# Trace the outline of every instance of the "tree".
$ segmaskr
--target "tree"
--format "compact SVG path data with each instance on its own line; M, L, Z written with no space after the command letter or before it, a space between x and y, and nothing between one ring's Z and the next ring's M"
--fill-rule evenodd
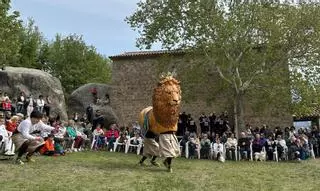
M197 65L193 70L204 70L203 74L208 74L208 71L215 72L223 79L232 92L232 96L234 111L235 129L237 133L244 128L244 102L250 93L257 93L257 90L262 90L269 94L271 100L279 93L287 93L289 98L290 88L290 68L302 66L309 67L319 56L319 31L320 23L318 19L320 13L319 4L312 1L306 1L295 3L291 1L248 1L226 0L169 0L155 1L148 0L138 3L138 10L126 19L130 26L139 32L140 36L137 40L137 47L150 49L153 43L160 42L165 49L181 48L187 52L192 53ZM290 99L286 99L288 105Z
M0 0L0 65L9 65L16 62L17 61L19 57L19 53L20 43L19 39L21 32L22 25L21 24L22 20L19 20L19 12L15 11L11 13L9 12L10 8L10 0Z
M45 44L46 42L38 28L35 24L34 20L30 19L29 19L25 26L24 26L20 36L20 42L21 44L19 52L20 53L19 62L11 64L14 66L20 66L30 68L42 69L42 66L38 59L40 55L40 50L42 46L43 42Z
M39 58L38 62L42 64L43 70L44 70L59 78L64 88L66 93L69 94L74 90L83 84L96 82L99 83L105 83L109 81L111 72L110 65L110 61L105 57L97 53L94 47L86 45L81 36L75 35L76 34L65 37L61 37L60 35L56 35L56 37L54 41L50 43L44 43L40 51Z

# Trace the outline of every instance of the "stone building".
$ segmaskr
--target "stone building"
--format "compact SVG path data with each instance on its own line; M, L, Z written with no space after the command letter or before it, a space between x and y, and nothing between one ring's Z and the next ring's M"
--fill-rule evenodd
M191 90L184 80L185 73L179 68L175 68L176 65L185 66L192 64L191 61L184 60L185 53L181 51L140 51L138 52L131 52L109 57L113 61L112 68L112 80L111 84L113 88L113 92L110 96L111 101L111 105L119 119L121 125L128 125L137 120L139 112L144 108L152 104L152 93L161 72L177 70L178 78L181 82L182 86L182 111L189 113L198 121L199 115L204 112L207 115L214 111L218 115L225 111L228 111L231 125L233 121L233 110L232 101L226 99L225 94L216 94L211 100L208 89L216 88L215 84L224 83L217 74L212 73L210 78L213 82L205 81L193 82L197 84ZM245 122L254 126L264 124L272 124L284 127L292 125L292 116L285 108L276 110L271 106L263 112L256 113L252 110L250 105L245 105ZM183 99L187 97L189 99Z

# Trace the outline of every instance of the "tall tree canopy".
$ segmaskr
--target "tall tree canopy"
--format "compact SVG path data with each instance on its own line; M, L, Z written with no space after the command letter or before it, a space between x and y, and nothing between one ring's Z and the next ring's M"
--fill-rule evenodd
M206 69L202 74L207 74L208 70L214 71L225 81L225 85L231 90L234 109L235 126L237 133L239 128L244 128L243 114L244 96L251 92L264 91L273 97L282 92L290 93L289 71L294 72L301 66L308 67L315 64L319 56L320 26L320 10L319 4L312 1L306 1L295 3L291 1L249 1L227 0L164 0L158 1L146 0L138 3L138 7L135 13L127 18L127 22L141 34L136 43L141 48L151 48L152 44L160 42L165 49L173 49L180 48L195 54L194 58L198 60L197 67L192 67L193 70Z
M20 40L19 39L21 32L22 21L19 18L19 12L15 11L12 13L9 12L10 8L10 0L0 0L0 65L8 65L17 62L19 59Z
M10 10L10 0L0 0L0 66L17 66L44 70L59 78L65 90L65 93L69 94L78 87L84 84L93 82L100 83L105 83L109 81L111 75L110 60L97 52L93 46L88 46L80 35L75 34L64 37L57 35L53 41L49 41L45 39L33 20L29 19L24 26L23 23L19 18L19 12Z
M94 47L90 46L87 46L81 36L73 34L66 37L62 37L59 35L57 35L54 41L50 43L43 45L40 51L39 61L42 65L44 70L47 71L60 79L62 84L66 91L66 93L70 93L81 85L92 82L105 83L110 80L111 72L110 63L109 59L97 53Z

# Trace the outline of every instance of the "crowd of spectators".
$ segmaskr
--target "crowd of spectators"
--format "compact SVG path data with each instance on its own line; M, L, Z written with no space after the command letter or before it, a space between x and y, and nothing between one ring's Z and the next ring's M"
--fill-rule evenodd
M222 161L227 160L275 160L276 155L278 160L304 160L311 157L320 157L320 151L319 149L320 139L319 127L315 126L310 129L305 128L299 129L292 127L287 127L283 129L279 127L272 128L265 125L253 128L248 123L245 130L236 137L234 130L229 123L228 113L224 112L219 115L212 113L208 116L202 113L196 121L191 115L184 112L179 115L178 130L177 134L181 148L181 155L190 158L195 158L214 159ZM34 132L37 136L41 136L45 141L44 145L39 151L40 154L52 156L60 155L64 155L69 152L77 152L90 149L95 150L120 151L132 151L136 152L139 148L143 149L143 137L139 125L136 121L127 127L120 127L116 124L112 124L106 128L105 123L105 119L99 110L94 111L92 104L87 107L84 114L75 113L66 121L60 120L59 115L54 118L50 117L50 101L49 97L44 98L41 94L35 100L32 95L26 96L21 92L16 98L10 99L6 92L0 91L0 99L1 103L0 112L0 153L7 155L14 155L14 146L10 138L17 128L22 120L28 117L33 110L40 111L43 115L41 122L50 127L41 132Z
M218 118L214 113L210 114L208 118L204 113L200 115L199 120L200 128L197 127L194 120L190 114L181 113L179 119L179 129L178 134L181 138L180 143L182 154L189 158L213 158L221 161L228 160L303 160L320 156L320 134L319 129L316 125L311 128L303 128L297 129L293 126L284 128L276 127L272 128L266 125L254 128L249 124L246 125L246 129L240 133L238 139L235 135L234 131L229 124L227 112L223 112Z

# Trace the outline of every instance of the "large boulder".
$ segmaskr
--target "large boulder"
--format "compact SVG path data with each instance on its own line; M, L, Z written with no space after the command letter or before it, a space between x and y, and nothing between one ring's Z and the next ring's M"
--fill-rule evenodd
M59 115L63 119L67 119L65 99L61 84L59 80L48 73L40 70L18 67L5 67L4 70L0 70L0 88L3 92L7 92L10 98L17 98L22 90L26 96L33 95L34 98L38 98L39 95L43 95L44 97L48 96L51 101L51 115L55 116Z
M118 123L118 118L110 105L110 103L108 103L106 99L106 95L111 95L112 91L112 87L106 84L96 83L90 83L84 85L73 91L68 100L68 113L70 117L76 112L81 115L85 114L86 113L86 109L91 103L94 111L99 110L101 111L101 113L105 118L105 127L109 127L111 123ZM94 99L93 92L96 92L96 96L100 100L96 103Z

